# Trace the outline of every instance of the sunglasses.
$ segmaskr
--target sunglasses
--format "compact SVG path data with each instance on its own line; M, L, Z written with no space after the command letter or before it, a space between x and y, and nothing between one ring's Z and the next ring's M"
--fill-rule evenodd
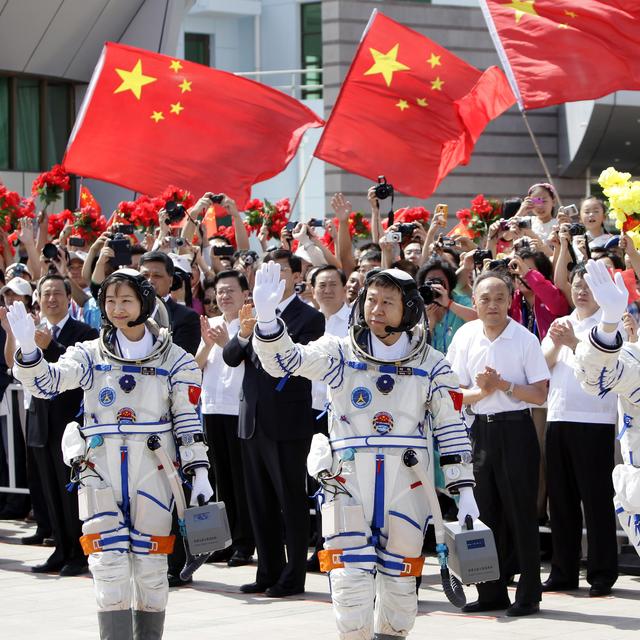
M208 305L215 304L215 300L213 299L205 298L204 297L203 302L204 305Z

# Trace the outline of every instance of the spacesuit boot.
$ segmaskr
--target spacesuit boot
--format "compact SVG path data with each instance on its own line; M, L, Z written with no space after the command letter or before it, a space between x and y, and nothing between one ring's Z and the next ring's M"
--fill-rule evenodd
M165 615L165 611L155 612L133 610L133 640L161 640L163 633Z
M98 612L99 631L101 640L133 640L131 609L126 610L102 611Z

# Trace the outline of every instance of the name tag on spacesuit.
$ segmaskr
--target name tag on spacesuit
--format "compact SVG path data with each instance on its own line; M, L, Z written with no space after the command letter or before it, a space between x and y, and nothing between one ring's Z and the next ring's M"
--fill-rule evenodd
M322 513L322 534L324 538L347 532L362 533L366 530L366 526L363 509L361 505L344 505L337 501L332 501L324 504L321 509Z

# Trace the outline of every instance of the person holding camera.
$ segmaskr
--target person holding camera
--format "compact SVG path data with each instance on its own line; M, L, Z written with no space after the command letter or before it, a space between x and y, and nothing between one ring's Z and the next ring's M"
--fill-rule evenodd
M529 188L527 196L523 200L519 210L516 213L513 220L517 224L521 218L530 218L530 223L526 228L530 228L545 244L554 227L557 222L554 218L555 208L558 202L558 197L554 186L549 183L536 183Z
M477 584L478 600L463 607L463 612L472 613L505 609L508 616L526 616L538 612L541 590L536 496L538 491L539 445L529 407L542 405L546 400L549 372L537 338L508 316L513 293L513 280L502 271L487 270L480 274L474 284L473 302L478 314L478 320L468 322L458 330L447 353L453 370L459 377L465 404L469 405L475 417L471 430L476 486L474 490L482 520L494 533L500 566L500 578L496 581ZM508 580L513 571L510 561L515 550L520 575L514 604L510 604L507 589Z
M456 332L466 322L477 319L477 313L472 306L472 299L456 291L457 279L456 273L449 263L442 259L435 257L419 269L417 276L417 282L422 292L425 285L429 292L429 299L433 300L426 305L426 310L429 329L431 336L431 345L445 355Z

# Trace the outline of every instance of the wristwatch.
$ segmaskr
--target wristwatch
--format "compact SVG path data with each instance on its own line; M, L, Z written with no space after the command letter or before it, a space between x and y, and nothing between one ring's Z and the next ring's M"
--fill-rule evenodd
M206 444L204 434L200 433L188 433L183 435L178 438L178 442L180 446L188 446L192 445L197 442L202 442Z
M508 389L505 392L507 396L511 397L513 393L515 387L515 383L511 382Z
M472 462L472 456L471 452L464 452L460 454L454 454L444 455L440 457L440 465L443 466L453 464L458 464L462 463L469 464Z

